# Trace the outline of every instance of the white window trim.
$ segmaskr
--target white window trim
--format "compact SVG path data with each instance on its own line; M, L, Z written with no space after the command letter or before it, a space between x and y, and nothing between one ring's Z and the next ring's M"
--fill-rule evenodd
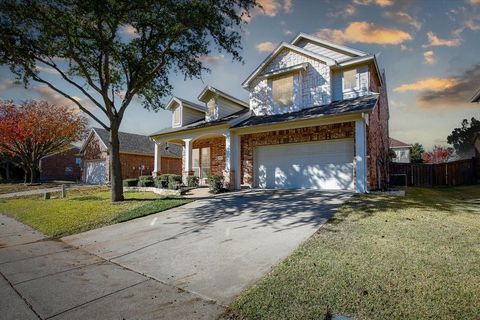
M360 75L357 68L353 69L350 69L342 71L342 88L343 92L355 92L360 90ZM348 71L351 71L354 70L356 71L356 83L354 88L345 88L345 80L344 73Z
M178 107L174 109L172 116L172 127L181 127L182 123L182 116L183 112L182 111L182 107L179 105ZM178 109L179 115L179 121L177 122L175 122L175 111L176 113Z

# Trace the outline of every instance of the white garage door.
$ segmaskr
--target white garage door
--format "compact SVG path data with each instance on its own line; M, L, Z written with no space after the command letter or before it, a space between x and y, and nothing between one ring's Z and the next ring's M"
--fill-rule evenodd
M86 161L85 166L85 182L89 184L104 184L106 181L106 161L104 160L99 160L97 161Z
M353 139L341 139L310 143L297 143L258 147L255 152L256 174L255 178L256 186L260 188L311 189L321 189L344 190L353 189L353 169L354 147Z

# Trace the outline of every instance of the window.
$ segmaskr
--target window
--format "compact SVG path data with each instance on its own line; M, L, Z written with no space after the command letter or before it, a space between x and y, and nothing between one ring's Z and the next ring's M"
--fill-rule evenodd
M272 97L275 104L281 106L289 106L293 104L293 76L288 76L286 77L277 78L272 80Z
M194 149L192 149L192 168L194 172L194 175L198 177L200 173L200 149L196 148Z
M210 117L215 117L216 102L213 98L209 100L207 105L208 111L209 118Z
M76 165L79 167L81 166L81 158L80 157L76 157L75 160Z
M357 83L357 70L355 69L351 70L345 71L343 73L343 86L344 90L353 90L357 88L358 88Z
M174 116L174 124L180 124L181 113L180 113L181 111L179 107L177 107L174 111L173 118Z

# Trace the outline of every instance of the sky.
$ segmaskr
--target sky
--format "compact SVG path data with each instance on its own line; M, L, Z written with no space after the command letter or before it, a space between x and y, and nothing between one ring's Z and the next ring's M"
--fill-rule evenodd
M326 0L322 1L294 0L259 0L264 9L256 9L243 27L243 48L241 52L243 63L232 61L232 57L225 53L214 51L200 59L212 70L200 79L186 80L180 75L172 75L173 95L197 102L197 97L206 85L211 85L241 99L248 100L248 93L240 85L280 42L290 42L300 31L377 55L380 66L386 73L390 113L390 136L408 143L420 142L427 148L437 145L447 145L446 136L466 118L480 118L480 104L470 103L471 98L480 87L480 0ZM149 112L143 109L139 101L135 99L127 111L121 127L121 131L143 134L149 134L170 126L172 114L168 111ZM28 99L44 99L54 103L66 103L65 99L43 85L32 82L27 89L16 83L14 77L6 67L0 67L0 100L11 99L18 102ZM85 101L84 97L62 84L60 78L46 67L43 75L80 100ZM92 121L92 126L99 126Z

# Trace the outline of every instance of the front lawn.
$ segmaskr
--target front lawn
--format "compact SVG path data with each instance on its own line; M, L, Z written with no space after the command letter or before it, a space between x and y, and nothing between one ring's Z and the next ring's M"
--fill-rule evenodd
M188 203L192 200L177 198L165 198L150 192L125 192L126 202L112 204L110 198L110 190L104 187L67 191L67 197L63 199L57 198L43 201L43 195L20 198L0 200L0 213L14 218L50 236L57 237L81 232L106 225L124 221L162 211Z
M356 196L343 206L328 223L256 285L241 295L231 306L230 316L235 319L326 319L328 314L343 315L358 319L480 319L480 186L434 189L410 188L404 198L381 196Z

